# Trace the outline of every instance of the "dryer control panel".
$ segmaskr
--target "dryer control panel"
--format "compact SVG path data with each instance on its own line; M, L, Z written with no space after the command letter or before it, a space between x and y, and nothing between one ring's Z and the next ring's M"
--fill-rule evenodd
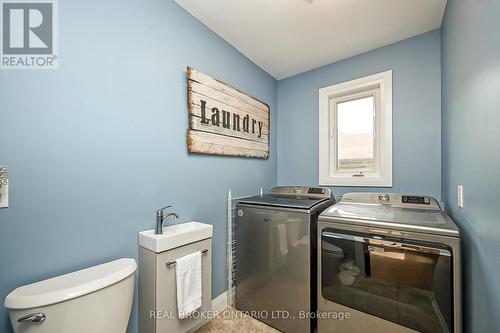
M418 196L402 195L402 203L421 204L426 205L430 205L430 198L425 196Z
M434 210L440 210L440 207L436 199L429 196L412 195L396 193L347 193L342 196L341 202L347 202L360 203L373 204L390 205L394 207L423 209Z

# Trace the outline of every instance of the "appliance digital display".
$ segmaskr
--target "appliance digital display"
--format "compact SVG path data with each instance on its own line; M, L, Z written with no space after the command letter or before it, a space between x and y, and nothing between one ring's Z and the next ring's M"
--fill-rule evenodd
M402 197L402 201L403 203L420 204L430 204L430 200L428 197L420 196L415 196L403 195Z
M309 188L308 193L309 194L322 194L324 193L324 189L320 188Z

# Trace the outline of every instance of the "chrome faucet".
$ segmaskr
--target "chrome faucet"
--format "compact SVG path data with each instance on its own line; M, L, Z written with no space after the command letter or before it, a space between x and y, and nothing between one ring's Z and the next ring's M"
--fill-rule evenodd
M163 234L163 229L162 231L164 221L170 217L174 217L172 218L177 219L180 217L175 213L171 213L164 215L164 210L171 207L173 207L169 205L161 208L156 211L156 221L155 234L160 235L158 234Z

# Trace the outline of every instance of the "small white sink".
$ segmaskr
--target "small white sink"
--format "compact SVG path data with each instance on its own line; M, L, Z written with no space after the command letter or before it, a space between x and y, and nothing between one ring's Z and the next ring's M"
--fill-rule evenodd
M201 223L192 221L194 222L190 222L169 226L163 228L163 234L155 235L154 230L155 229L139 232L139 245L157 253L195 242L212 237L213 231L213 226L208 224Z

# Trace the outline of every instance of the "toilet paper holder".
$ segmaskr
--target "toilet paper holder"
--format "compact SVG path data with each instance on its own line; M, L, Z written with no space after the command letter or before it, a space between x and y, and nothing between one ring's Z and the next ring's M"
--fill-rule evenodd
M8 178L7 167L3 165L0 165L0 187L6 185L8 185Z
M0 208L7 208L9 205L9 181L8 177L7 168L5 165L0 165Z

